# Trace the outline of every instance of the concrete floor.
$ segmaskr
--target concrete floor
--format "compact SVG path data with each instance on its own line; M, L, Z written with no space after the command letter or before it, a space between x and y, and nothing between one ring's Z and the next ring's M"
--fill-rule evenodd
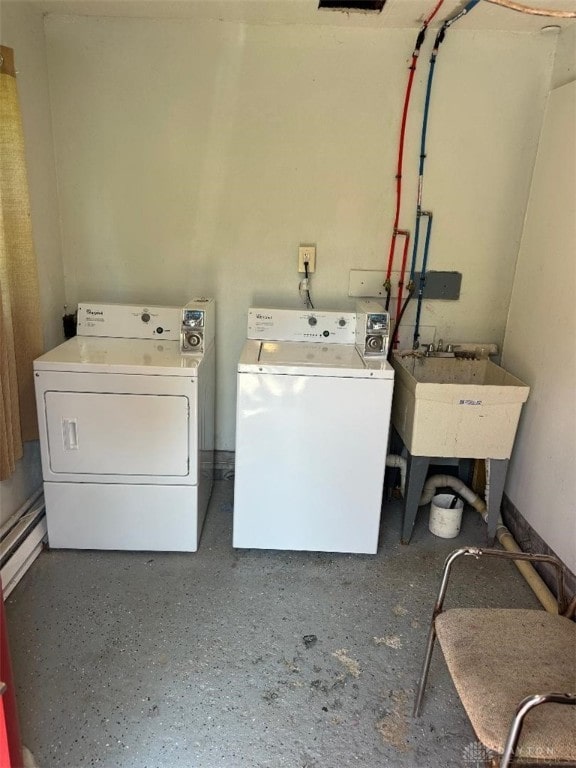
M398 502L384 504L381 549L376 557L231 549L232 481L216 484L199 552L193 555L145 553L51 551L43 553L10 597L7 610L24 743L32 750L41 768L99 766L126 768L272 768L409 767L467 766L465 749L472 750L475 739L439 654L434 657L422 718L413 721L411 709L441 565L449 551L464 544L483 545L483 526L477 514L467 509L459 538L440 540L427 531L427 509L421 511L411 546L399 545L400 509ZM537 602L511 563L466 561L460 564L449 602L532 607ZM316 642L303 643L306 635L316 635Z

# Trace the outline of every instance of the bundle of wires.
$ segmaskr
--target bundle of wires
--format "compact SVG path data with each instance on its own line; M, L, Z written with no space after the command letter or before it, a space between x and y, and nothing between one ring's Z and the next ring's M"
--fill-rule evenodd
M299 287L300 293L304 300L307 308L314 309L314 306L311 298L309 286L309 275L308 262L304 261L305 278L300 282Z

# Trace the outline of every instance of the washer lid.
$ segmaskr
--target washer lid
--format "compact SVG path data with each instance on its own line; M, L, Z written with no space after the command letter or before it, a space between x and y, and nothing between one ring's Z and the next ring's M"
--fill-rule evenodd
M303 375L394 379L394 370L384 359L371 359L362 357L357 347L352 344L326 344L307 342L277 342L269 341L257 342L249 340L246 345L238 367L239 372L260 372L290 375Z
M137 339L129 339L76 336L43 355L34 361L34 370L66 371L92 373L119 373L149 375L163 375L196 377L198 367L202 360L202 354L192 355L181 355L179 342Z

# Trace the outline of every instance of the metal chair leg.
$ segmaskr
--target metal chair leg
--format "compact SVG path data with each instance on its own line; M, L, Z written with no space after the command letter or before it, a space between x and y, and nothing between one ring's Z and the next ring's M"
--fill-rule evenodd
M435 622L435 614L432 618L427 641L425 656L418 684L413 713L413 717L419 717L421 712L423 696L427 681L433 651L436 637Z
M508 735L500 763L500 768L509 768L511 761L514 757L520 734L522 729L525 716L535 707L541 704L548 703L568 704L572 705L576 705L576 694L550 693L528 696L521 701L516 710Z
M413 717L419 717L421 710L423 695L427 680L436 636L435 621L438 614L442 612L444 600L447 588L451 568L454 561L464 555L476 555L477 551L473 548L462 548L452 552L446 559L443 568L439 589L430 624L425 655L421 673L419 680L413 712Z

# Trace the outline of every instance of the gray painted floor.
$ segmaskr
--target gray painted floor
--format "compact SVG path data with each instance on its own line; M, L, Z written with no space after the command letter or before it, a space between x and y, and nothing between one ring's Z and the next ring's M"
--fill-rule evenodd
M412 720L410 712L441 565L448 552L465 544L483 544L483 526L477 513L467 509L459 538L440 540L427 531L427 508L422 509L411 546L399 545L400 508L397 502L384 506L381 547L378 556L315 554L231 549L232 482L216 484L199 552L193 555L54 551L43 553L8 600L7 611L24 740L42 768L97 766L128 768L243 768L427 767L477 765L464 757L475 740L439 653L433 663L422 719ZM465 561L460 564L449 602L462 604L470 597L474 604L536 606L536 600L511 563ZM317 641L307 646L302 639L315 634Z

